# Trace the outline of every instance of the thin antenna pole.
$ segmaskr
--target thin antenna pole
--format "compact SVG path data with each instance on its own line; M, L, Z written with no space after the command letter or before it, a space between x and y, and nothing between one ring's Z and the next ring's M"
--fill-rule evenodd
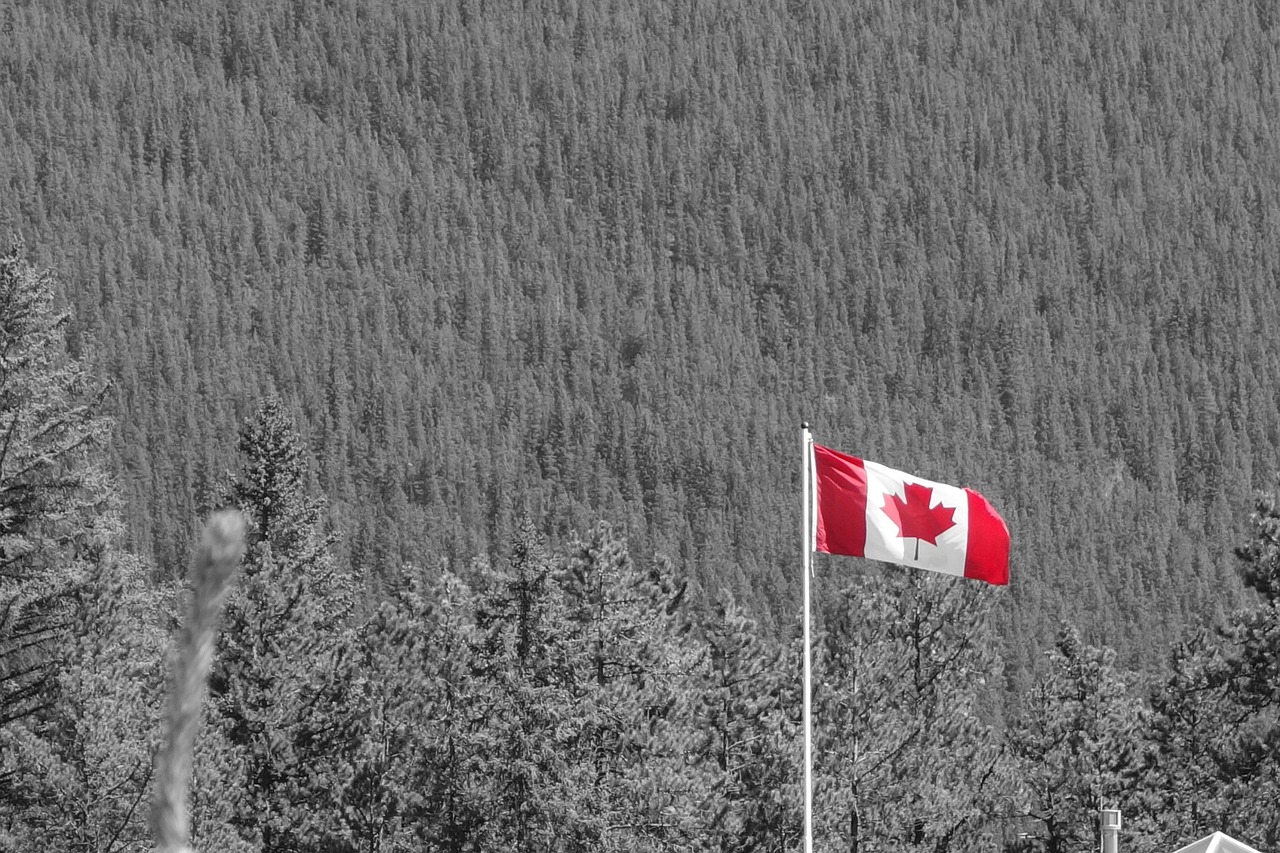
M813 528L811 516L815 509L812 505L812 440L807 423L802 423L802 526L804 631L803 696L804 764L804 853L812 853L812 753L811 730L811 646L810 623L810 583L812 572Z

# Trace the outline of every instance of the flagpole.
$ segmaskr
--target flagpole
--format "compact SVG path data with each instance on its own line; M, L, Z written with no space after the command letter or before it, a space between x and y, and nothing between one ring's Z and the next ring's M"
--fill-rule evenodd
M811 731L811 661L810 610L810 582L812 571L813 527L811 515L814 511L812 504L812 441L807 422L802 422L802 524L804 631L803 696L804 759L804 853L812 853L812 754Z

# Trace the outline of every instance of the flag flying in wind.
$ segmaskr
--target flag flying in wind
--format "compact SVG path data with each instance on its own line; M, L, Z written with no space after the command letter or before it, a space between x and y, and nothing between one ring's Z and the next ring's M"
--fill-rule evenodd
M827 553L868 558L980 580L999 585L1008 584L1009 532L1004 522L985 498L973 491L923 479L813 444L815 527L814 550Z

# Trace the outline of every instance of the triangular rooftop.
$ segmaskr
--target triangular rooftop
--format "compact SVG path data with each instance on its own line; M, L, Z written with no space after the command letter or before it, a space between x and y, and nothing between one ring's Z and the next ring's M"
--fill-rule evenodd
M1261 853L1256 849L1221 832L1214 833L1179 849L1173 853Z

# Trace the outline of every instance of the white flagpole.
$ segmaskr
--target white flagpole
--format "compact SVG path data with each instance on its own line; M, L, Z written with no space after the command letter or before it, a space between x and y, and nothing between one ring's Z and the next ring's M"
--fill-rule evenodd
M810 516L816 511L812 504L812 440L807 423L802 423L802 524L804 631L803 698L804 760L804 853L812 853L812 755L811 732L811 668L810 607L810 581L812 572L813 526Z

